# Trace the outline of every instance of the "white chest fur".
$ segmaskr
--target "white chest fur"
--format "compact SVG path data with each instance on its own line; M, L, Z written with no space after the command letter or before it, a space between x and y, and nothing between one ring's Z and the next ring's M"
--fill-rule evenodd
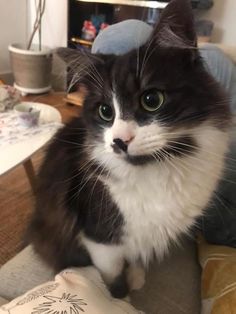
M208 154L203 150L194 155L184 158L177 158L171 162L159 163L141 167L124 167L117 175L116 179L110 180L107 183L113 198L118 206L123 215L125 221L123 242L125 255L128 260L133 261L140 257L144 263L148 263L154 253L158 258L162 258L168 247L170 240L176 241L180 233L187 231L193 223L196 217L200 215L209 201L212 194L215 189L223 167L223 154Z
M141 257L144 263L148 262L154 253L158 258L162 258L171 240L176 241L180 233L187 232L194 222L196 217L200 215L208 203L216 187L224 166L224 157L228 144L228 134L212 126L206 124L192 130L192 135L198 144L198 150L192 155L187 156L150 164L143 166L133 166L126 162L120 155L116 155L108 149L105 155L103 145L99 148L94 149L92 157L97 160L102 164L106 164L112 175L104 181L110 191L112 197L122 213L125 221L124 227L123 248L123 253L129 261L133 261Z

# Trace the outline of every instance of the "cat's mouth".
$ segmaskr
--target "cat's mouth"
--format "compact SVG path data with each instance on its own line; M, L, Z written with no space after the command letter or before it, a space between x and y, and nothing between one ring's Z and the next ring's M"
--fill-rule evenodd
M155 160L154 156L150 155L131 155L128 151L128 145L127 145L123 142L122 141L117 139L113 142L115 143L111 145L115 154L119 155L131 164L136 165L142 165L150 162Z
M115 154L121 156L121 158L123 158L129 163L135 165L142 165L150 162L155 160L153 156L151 155L133 155L129 154L128 149L128 147L125 147L123 144L118 146L116 143L116 145L112 144L114 145L111 145Z
M127 154L125 158L127 161L128 162L133 165L143 165L152 162L156 162L161 160L159 158L159 160L153 155L131 155Z
M120 155L129 163L133 165L142 165L153 162L160 162L171 158L178 157L182 157L186 156L195 152L198 147L195 141L191 136L187 135L182 135L173 145L173 142L167 143L164 147L157 149L159 150L154 151L150 154L139 154L141 155L136 154L134 155L129 153L128 146L125 150L124 147L117 147L117 145L113 147L115 153Z

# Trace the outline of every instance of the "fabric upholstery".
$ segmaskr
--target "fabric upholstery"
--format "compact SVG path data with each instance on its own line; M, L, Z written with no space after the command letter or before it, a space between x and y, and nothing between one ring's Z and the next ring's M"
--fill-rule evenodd
M5 314L8 310L10 314L46 313L80 313L95 314L104 314L108 313L117 314L137 314L141 311L136 310L127 302L112 298L103 282L99 272L93 267L88 267L86 268L68 269L57 275L54 280L45 283L29 291L25 294L0 307L0 313Z
M0 298L0 306L1 306L9 302L9 301L1 297Z
M53 278L53 272L41 260L33 251L31 246L28 246L11 260L1 267L0 272L0 296L6 299L10 300L22 294L36 286L49 280Z
M201 236L199 239L199 258L203 269L202 278L202 314L217 314L236 313L236 249L223 246L210 245L206 243L204 239Z
M199 314L200 310L200 268L197 263L196 246L194 242L187 240L183 240L180 247L174 246L170 248L170 254L166 257L162 263L154 262L148 271L146 283L144 287L139 291L132 293L131 297L133 305L138 309L142 310L149 314ZM0 273L0 295L5 298L11 300L23 294L29 290L47 281L52 280L54 276L52 271L42 262L38 256L34 254L31 247L27 248L1 268Z
M170 254L165 257L162 263L156 262L152 264L147 273L146 284L141 290L132 293L131 297L132 301L136 308L143 310L146 314L199 314L201 305L200 300L200 268L197 262L197 257L196 246L194 242L189 240L180 241L180 246L172 246L170 249Z

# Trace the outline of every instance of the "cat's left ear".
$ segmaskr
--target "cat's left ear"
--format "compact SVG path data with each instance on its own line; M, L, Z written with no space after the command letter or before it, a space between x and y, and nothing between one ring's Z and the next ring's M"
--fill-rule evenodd
M68 67L79 68L82 66L83 66L98 62L98 63L102 63L104 61L96 55L89 52L87 52L76 49L67 48L61 47L56 50L57 55L66 63Z
M191 5L190 0L172 0L164 10L154 30L153 35L156 40L155 40L158 45L166 47L174 47L186 49L187 48L197 48L197 38L195 30L195 26L193 12Z
M67 77L69 85L69 89L78 85L79 83L80 89L82 85L84 90L85 88L86 90L89 80L85 78L87 78L89 74L89 71L93 71L93 77L100 76L97 69L96 71L97 66L104 64L104 60L97 55L85 51L81 51L77 49L63 48L58 48L56 51L57 55L64 61L68 68ZM98 77L98 81L100 78Z

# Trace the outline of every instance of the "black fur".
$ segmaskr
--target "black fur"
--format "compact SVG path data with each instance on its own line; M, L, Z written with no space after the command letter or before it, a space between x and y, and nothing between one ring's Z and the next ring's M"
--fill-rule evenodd
M122 232L123 219L116 206L110 198L105 188L99 180L95 185L97 173L101 172L98 169L96 174L97 164L93 165L89 170L88 174L94 173L94 177L89 180L85 175L86 169L82 171L79 170L87 158L86 154L83 150L83 145L86 133L87 132L81 118L74 120L57 133L54 140L50 145L43 164L40 170L38 179L39 183L36 201L36 207L29 230L29 236L39 254L43 256L51 266L52 265L57 271L69 266L83 266L91 263L90 259L84 248L80 248L78 234L82 230L90 238L102 243L119 243ZM115 227L112 230L111 225Z
M127 271L127 266L129 265L124 265L123 270L120 275L118 275L112 283L112 284L109 285L109 289L112 295L117 298L124 298L128 295L129 291L129 287L128 285L126 273Z

